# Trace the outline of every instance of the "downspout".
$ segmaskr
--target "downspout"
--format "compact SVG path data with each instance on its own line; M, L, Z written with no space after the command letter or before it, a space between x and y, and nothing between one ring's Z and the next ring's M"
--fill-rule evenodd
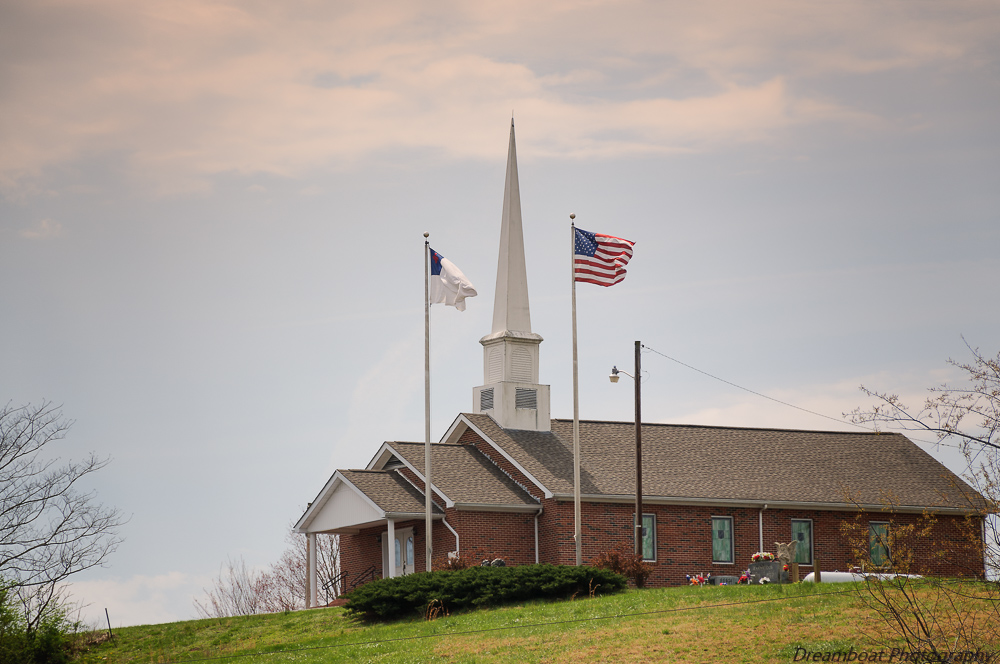
M764 504L762 509L759 510L759 551L762 552L764 551L763 538L763 526L762 515L763 511L767 509L769 505Z
M459 541L459 536L457 532L450 525L445 518L442 518L442 522L448 530L452 532L455 538L455 550L456 554L460 554Z
M538 520L543 511L543 507L540 507L538 511L534 517L534 525L535 547L535 564L539 564L539 547L538 524Z

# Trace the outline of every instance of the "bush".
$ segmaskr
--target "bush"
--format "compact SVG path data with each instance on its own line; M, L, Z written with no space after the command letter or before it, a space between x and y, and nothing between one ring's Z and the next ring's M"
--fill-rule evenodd
M69 641L66 633L67 625L60 613L50 613L42 618L35 629L30 629L23 618L15 608L11 606L9 595L6 590L0 588L0 664L57 664L69 661Z
M374 580L347 593L347 611L367 621L382 621L422 615L430 603L436 600L448 611L500 605L538 599L564 599L581 594L586 596L616 592L626 587L627 581L624 577L611 571L584 567L560 566L546 564L511 567L472 567L460 570L419 573L394 578Z
M591 561L591 565L596 568L607 570L623 575L633 582L637 588L643 588L646 581L652 572L652 566L642 560L641 555L636 554L630 545L622 543L613 548L603 552Z

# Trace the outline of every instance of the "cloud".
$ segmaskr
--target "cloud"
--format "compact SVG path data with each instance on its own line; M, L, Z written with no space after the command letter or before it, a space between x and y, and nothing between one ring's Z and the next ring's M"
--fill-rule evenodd
M54 166L102 153L121 155L131 176L162 193L204 190L214 174L262 172L290 176L321 166L349 164L378 152L421 148L452 158L494 157L497 136L511 107L524 119L524 135L540 154L579 157L720 149L735 142L767 140L789 127L818 122L871 123L871 114L844 101L811 97L792 81L831 72L864 72L956 60L978 47L997 25L983 18L982 3L968 2L947 13L916 9L911 3L818 5L777 1L761 3L555 3L541 7L520 2L446 3L284 3L269 5L178 0L143 3L108 0L69 3L55 0L14 7L0 29L0 68L6 91L0 102L0 186L15 191Z
M69 584L70 599L79 606L80 618L86 625L106 625L105 608L113 627L171 622L190 619L194 616L193 599L203 595L203 589L211 584L211 577L174 572L151 576L136 575L126 578L113 578L89 581L77 581Z
M19 236L25 239L32 240L45 240L60 237L63 233L63 228L61 224L51 219L46 218L37 221L19 232Z

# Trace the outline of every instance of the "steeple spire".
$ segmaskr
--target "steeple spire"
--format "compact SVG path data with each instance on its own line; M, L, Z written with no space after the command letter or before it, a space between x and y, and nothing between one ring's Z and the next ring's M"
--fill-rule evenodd
M502 211L502 219L493 322L491 333L495 334L507 331L531 332L530 317L518 179L514 124L512 118Z
M480 340L484 348L484 385L474 389L474 412L490 414L503 428L550 431L550 410L549 385L539 385L539 345L544 339L531 331L514 128L512 119L505 182L493 323L491 333Z

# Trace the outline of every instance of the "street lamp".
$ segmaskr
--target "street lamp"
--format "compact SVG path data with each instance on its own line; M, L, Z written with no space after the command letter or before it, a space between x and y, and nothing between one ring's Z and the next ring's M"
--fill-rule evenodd
M619 374L624 374L633 379L635 387L635 436L636 458L636 488L635 511L635 554L642 557L642 465L641 442L641 403L640 356L641 342L637 340L635 344L635 361L634 374L619 370L614 365L608 379L613 383L617 383L619 379Z

